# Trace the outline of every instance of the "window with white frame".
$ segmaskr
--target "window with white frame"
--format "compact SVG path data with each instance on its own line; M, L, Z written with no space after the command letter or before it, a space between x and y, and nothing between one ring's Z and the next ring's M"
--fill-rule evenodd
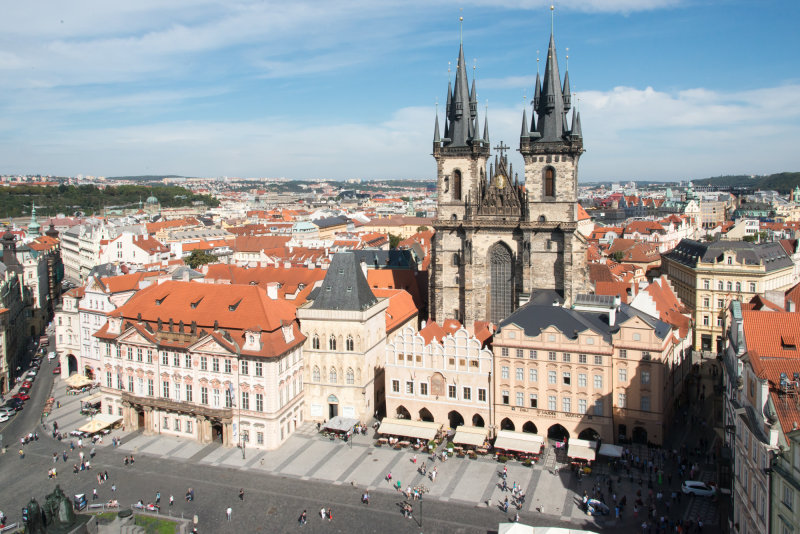
M650 372L648 371L641 371L640 376L642 385L648 385L650 382Z
M414 382L412 381L407 381L406 384L406 394L413 395L414 393Z
M597 374L593 376L594 385L594 389L602 389L603 385L603 379L602 375L597 375Z
M579 373L578 376L578 386L581 387L587 387L587 374L583 373Z
M537 408L538 406L538 395L534 393L530 393L532 394L529 394L529 407L532 408Z
M478 391L478 401L481 402L486 402L487 398L487 393L486 395L487 390L484 388L479 388Z
M516 392L516 405L522 407L524 406L524 392Z
M557 372L553 370L549 370L551 371L548 371L548 383L551 384L556 384L557 382Z
M501 378L506 379L510 378L509 377L509 367L507 366L501 366Z
M428 384L425 382L420 382L419 385L419 394L423 396L427 396L428 394Z
M170 388L170 383L166 381L162 382L162 397L165 398L169 398Z
M471 388L469 387L463 387L462 391L463 399L467 401L471 400Z
M503 390L502 393L502 404L507 405L509 404L509 391L507 390Z
M532 382L538 382L538 371L536 368L532 368L530 369L529 370L529 381Z
M650 397L648 396L642 396L641 399L641 410L647 412L651 411L650 410Z
M400 381L395 379L393 380L392 381L392 392L397 393L399 393L400 389Z
M619 408L625 408L626 406L626 394L624 393L619 393L618 396L617 404Z
M355 384L354 383L354 372L352 368L348 368L346 374L346 384L351 385Z
M619 368L618 371L618 381L621 383L626 383L627 381L627 369L625 368Z
M585 399L578 399L578 413L580 414L584 414L586 413L587 405L587 400Z
M457 397L457 389L455 385L448 385L448 398L452 399L456 399Z
M556 405L557 401L556 400L556 396L552 395L548 395L548 410L552 411L556 411L557 407Z
M516 380L519 381L523 381L524 379L524 368L520 367L516 367Z

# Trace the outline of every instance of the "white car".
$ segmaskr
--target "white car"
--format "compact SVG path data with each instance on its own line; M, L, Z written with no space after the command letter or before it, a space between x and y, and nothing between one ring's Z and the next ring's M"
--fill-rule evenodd
M682 492L685 494L693 494L699 496L713 496L716 492L716 488L701 481L694 481L688 480L683 482L682 487Z
M7 422L10 418L10 416L6 414L2 413L0 413L0 423Z
M27 372L28 376L36 376L37 374L37 373L36 369L32 369Z
M0 417L6 417L1 421L6 421L16 413L16 411L10 408L3 407L1 408L0 409Z

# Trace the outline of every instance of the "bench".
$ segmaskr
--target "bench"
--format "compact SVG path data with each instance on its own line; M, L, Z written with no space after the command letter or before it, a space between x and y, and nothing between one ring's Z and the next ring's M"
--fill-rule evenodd
M17 524L16 523L12 523L8 525L7 525L4 527L0 528L0 533L2 533L10 531L17 528Z

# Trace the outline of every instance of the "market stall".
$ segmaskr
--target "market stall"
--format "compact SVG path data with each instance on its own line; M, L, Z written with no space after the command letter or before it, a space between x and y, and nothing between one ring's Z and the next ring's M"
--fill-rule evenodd
M596 442L594 441L583 440L575 438L570 438L568 441L568 451L567 456L572 460L591 462L596 459Z
M443 425L441 423L390 418L386 417L382 421L377 433L387 436L395 436L428 441L435 439L441 433ZM409 445L407 441L399 441L400 446L404 444Z
M495 449L520 453L524 455L531 455L533 459L537 459L544 447L544 437L537 434L522 432L518 432L507 430L499 430L494 445Z

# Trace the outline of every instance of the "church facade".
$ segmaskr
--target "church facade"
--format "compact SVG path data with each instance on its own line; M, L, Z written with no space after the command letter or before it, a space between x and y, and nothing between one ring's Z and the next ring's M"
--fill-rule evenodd
M551 34L543 80L537 75L531 122L524 110L519 149L524 159L524 183L513 171L504 152L509 148L501 143L487 173L490 154L488 119L481 126L478 115L475 79L470 88L464 60L463 43L460 47L454 86L449 83L443 134L436 116L433 146L433 155L437 163L437 213L430 271L429 295L430 317L437 322L455 318L469 327L476 321L490 321L497 324L532 297L556 293L568 304L587 286L586 242L578 232L577 190L578 161L584 149L579 112L573 109L570 120L571 98L568 73L560 80L554 38Z

